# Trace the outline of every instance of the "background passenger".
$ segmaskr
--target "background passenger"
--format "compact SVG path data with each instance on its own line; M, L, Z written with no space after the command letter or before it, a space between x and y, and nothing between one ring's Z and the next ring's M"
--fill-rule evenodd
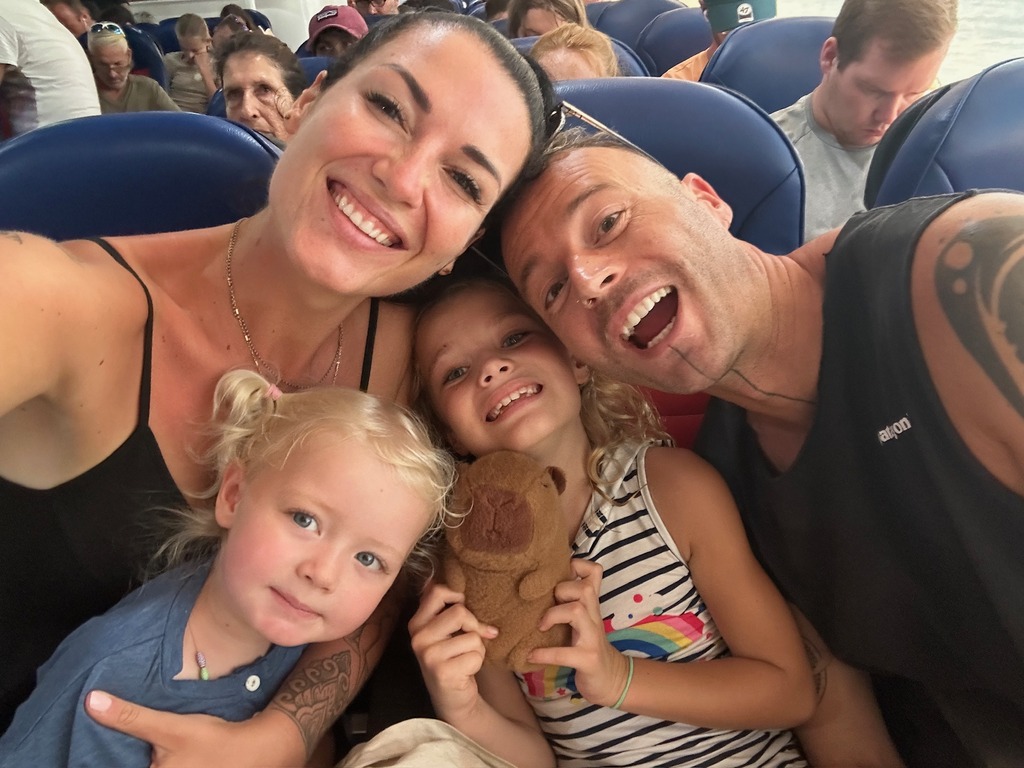
M121 27L111 22L99 22L95 26L96 31L89 31L87 39L88 53L93 71L102 114L148 111L181 111L158 82L149 77L131 74L133 63L131 50Z
M211 36L213 47L215 49L219 48L224 42L235 34L241 32L251 32L253 31L241 17L232 14L222 18L217 24L214 29Z
M867 174L877 144L898 115L932 87L957 27L957 0L846 0L820 53L821 83L809 94L771 115L795 146L805 169L805 240L812 239L845 222L852 214L864 210L863 198Z
M732 0L698 0L712 31L712 43L708 48L674 66L664 73L661 77L691 81L698 81L711 56L722 43L729 32L743 24L763 19L772 18L776 15L776 0L747 0L743 2Z
M356 9L364 16L389 15L395 15L399 13L398 0L356 0L355 5Z
M36 669L77 625L117 603L151 554L145 532L153 507L180 506L214 479L194 457L206 449L201 431L217 381L229 369L248 368L290 390L332 385L356 387L398 402L408 401L413 317L410 308L377 298L407 290L454 263L525 168L533 166L549 135L553 96L530 65L498 31L480 20L457 14L407 14L367 34L321 85L300 96L287 120L294 136L275 166L265 208L246 220L212 228L106 240L57 243L27 234L0 238L6 280L0 281L0 334L6 362L0 378L0 633L5 658L0 679L0 730L31 690ZM154 760L206 766L298 766L352 698L377 660L390 632L392 611L381 611L361 630L338 643L311 647L269 708L242 724L157 712L97 693L88 700L102 723L155 743ZM70 44L79 45L36 0L22 0L37 9Z
M582 0L510 0L508 7L509 30L512 37L520 37L539 36L565 23L573 23L586 27L590 26Z
M315 14L309 21L306 48L312 55L338 58L353 44L367 34L368 28L363 16L354 8L347 6L328 5Z
M530 53L553 81L607 77L619 76L618 61L612 41L608 36L593 28L580 26L569 22L543 34L534 44Z
M236 16L242 20L250 31L255 32L265 32L256 22L254 18L248 11L237 4L230 3L223 6L220 12L219 17L223 19L229 16Z
M126 4L120 3L111 4L99 13L98 21L107 21L115 23L123 28L135 25L136 21L133 14Z
M80 0L46 0L42 3L55 17L64 26L77 38L87 33L95 21L94 17L90 9Z
M296 56L284 42L271 35L241 33L231 38L216 51L217 78L222 84L227 118L241 123L266 135L282 146L290 137L287 118L290 114L295 101L307 86L307 78Z
M184 111L205 113L209 98L217 91L211 54L212 41L207 24L202 17L192 13L180 16L174 27L181 50L165 54L164 61L168 75L168 91L172 99Z
M147 705L184 713L206 713L238 722L261 712L309 643L337 640L359 629L403 570L406 559L423 560L420 539L446 522L445 499L454 471L448 454L432 446L425 427L402 408L351 388L336 387L285 394L253 371L231 371L218 382L208 466L217 478L200 506L181 510L170 525L178 530L160 549L172 567L73 633L40 670L37 687L0 740L0 764L9 765L147 767L152 764L149 744L99 725L85 713L85 696L97 686Z
M45 6L34 0L0 0L0 116L0 141L22 134L37 127L66 119L100 114L100 106L88 58L82 46Z
M485 17L488 22L492 22L498 20L507 18L508 14L508 5L510 0L485 0Z

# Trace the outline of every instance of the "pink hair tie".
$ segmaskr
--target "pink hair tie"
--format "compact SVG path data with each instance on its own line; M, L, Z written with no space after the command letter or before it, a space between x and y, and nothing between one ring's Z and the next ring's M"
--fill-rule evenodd
M279 387L275 384L268 384L267 395L272 401L276 403L283 394Z

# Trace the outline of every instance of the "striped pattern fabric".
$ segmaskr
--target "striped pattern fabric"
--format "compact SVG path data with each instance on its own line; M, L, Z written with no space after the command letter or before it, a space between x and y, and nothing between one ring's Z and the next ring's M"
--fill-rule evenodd
M622 652L639 658L655 658L670 662L699 662L728 654L728 648L694 585L687 566L663 524L648 493L643 461L649 444L620 447L609 464L616 476L605 489L612 501L595 494L591 510L574 539L574 556L602 564L601 611L610 642ZM554 750L561 768L613 766L649 767L660 766L710 767L755 766L794 768L806 765L790 731L725 731L654 719L589 704L575 689L572 669L552 667L520 677L520 682ZM680 690L680 696L700 694Z

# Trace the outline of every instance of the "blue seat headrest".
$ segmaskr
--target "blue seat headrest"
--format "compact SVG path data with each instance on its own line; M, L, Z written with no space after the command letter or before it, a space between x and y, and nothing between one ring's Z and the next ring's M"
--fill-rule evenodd
M692 171L707 179L733 210L731 233L771 253L786 254L802 243L804 195L802 169L790 142L768 115L740 95L708 85L660 78L608 78L555 83L557 95L620 133L659 160L670 171L680 178Z
M214 226L253 214L265 205L269 180L281 151L258 134L236 123L203 115L169 112L141 112L95 116L65 121L39 128L0 145L0 200L0 227L28 231L60 240L93 236L142 234Z
M822 46L831 34L834 19L825 17L789 17L768 19L743 25L731 31L711 58L701 77L701 81L729 88L744 94L769 114L789 106L814 89L821 80L820 53Z

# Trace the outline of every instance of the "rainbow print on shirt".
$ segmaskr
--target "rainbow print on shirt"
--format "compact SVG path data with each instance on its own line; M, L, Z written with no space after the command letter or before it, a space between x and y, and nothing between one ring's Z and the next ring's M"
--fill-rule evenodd
M702 638L705 624L694 612L675 616L662 614L648 616L629 626L615 630L612 616L603 621L610 644L621 652L628 652L635 657L661 659L667 658ZM521 677L527 696L545 700L567 697L580 698L575 682L575 669L551 666L539 671L527 673Z

